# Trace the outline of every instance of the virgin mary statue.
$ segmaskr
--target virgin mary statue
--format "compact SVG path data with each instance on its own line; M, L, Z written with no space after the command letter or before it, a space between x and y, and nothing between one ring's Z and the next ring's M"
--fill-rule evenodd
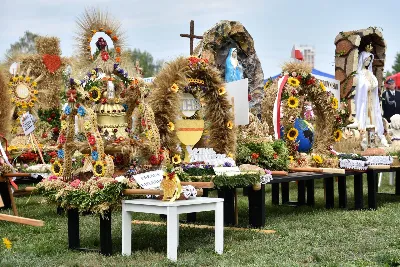
M237 49L235 48L230 48L228 55L226 59L225 72L225 80L226 82L230 82L239 80L243 79L243 68L241 64L239 62L237 58Z
M387 141L383 134L384 130L379 98L378 93L378 81L372 72L372 68L374 57L370 52L363 51L359 55L357 74L355 77L356 86L355 93L356 118L355 123L358 127L359 130L366 130L367 123L374 125L376 134L378 135L383 145L387 147Z

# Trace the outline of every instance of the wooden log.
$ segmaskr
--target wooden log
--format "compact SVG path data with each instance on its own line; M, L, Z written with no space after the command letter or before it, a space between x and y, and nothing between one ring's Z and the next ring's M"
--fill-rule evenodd
M368 169L389 169L391 168L390 165L370 165L369 164Z
M323 173L323 169L321 168L304 167L300 167L302 168L289 168L289 171L292 172L310 172Z
M324 173L332 173L341 174L345 174L345 170L344 169L336 168L322 168Z
M26 192L31 192L35 190L35 187L26 187L22 190Z
M31 174L29 173L7 173L2 175L4 176L2 177L31 177Z
M214 188L214 183L212 182L181 182L181 184L182 186L187 185L191 185L196 188Z
M0 214L0 220L6 221L23 224L41 227L39 226L44 226L44 222L40 220L38 220L27 218L15 216L3 214Z
M274 176L287 176L288 174L288 172L284 171L271 171L271 174Z

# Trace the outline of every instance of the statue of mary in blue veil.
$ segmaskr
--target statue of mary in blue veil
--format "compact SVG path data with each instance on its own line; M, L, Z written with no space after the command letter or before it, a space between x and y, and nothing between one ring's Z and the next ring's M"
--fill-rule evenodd
M237 49L235 48L230 48L228 55L226 59L225 72L225 81L227 82L231 82L243 79L243 68L241 64L239 62L237 58Z

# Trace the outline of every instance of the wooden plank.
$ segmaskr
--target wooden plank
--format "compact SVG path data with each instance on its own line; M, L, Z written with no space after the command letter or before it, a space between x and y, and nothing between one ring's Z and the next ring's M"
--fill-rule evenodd
M289 171L294 172L309 172L322 173L324 172L322 168L317 168L307 167L304 167L300 168L289 168Z
M31 177L31 174L29 173L7 173L2 175L4 176L2 177Z
M324 173L332 173L341 174L345 174L345 169L335 168L322 168Z
M187 185L191 185L196 188L214 188L214 183L212 182L181 182L182 187L183 186Z
M288 172L284 171L271 171L271 175L276 176L287 176L288 174Z
M391 168L390 165L370 165L369 164L368 169L389 169Z
M0 196L0 208L3 207L4 207L4 205L1 195Z
M40 227L43 226L44 226L44 222L40 220L38 220L27 218L10 215L2 214L0 214L0 220L6 221L23 224Z

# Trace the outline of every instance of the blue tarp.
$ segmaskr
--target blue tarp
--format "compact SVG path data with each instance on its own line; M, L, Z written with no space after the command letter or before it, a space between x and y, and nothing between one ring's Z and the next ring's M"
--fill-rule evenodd
M335 79L335 76L327 73L325 73L316 69L312 69L312 74L321 76L333 79ZM270 78L274 79L278 78L281 74L279 74L277 75L273 76ZM263 81L265 82L269 79L268 78Z

